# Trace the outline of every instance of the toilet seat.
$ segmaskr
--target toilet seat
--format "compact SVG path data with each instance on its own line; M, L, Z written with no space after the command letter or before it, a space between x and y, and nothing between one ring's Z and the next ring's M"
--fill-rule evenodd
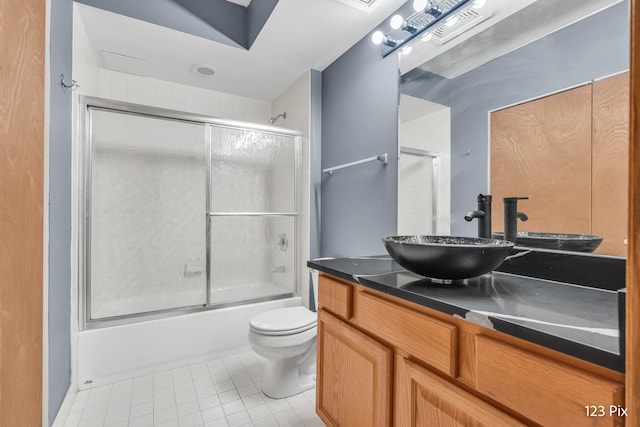
M315 327L317 323L317 313L311 311L301 306L273 310L258 314L250 319L250 329L257 334L264 335L278 336L295 334L303 332Z

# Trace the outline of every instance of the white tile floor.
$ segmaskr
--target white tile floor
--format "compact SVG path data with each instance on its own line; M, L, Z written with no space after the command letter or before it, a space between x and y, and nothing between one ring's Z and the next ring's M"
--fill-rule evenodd
M314 427L324 425L315 412L315 389L284 399L271 399L262 394L259 387L262 373L263 360L251 352L241 354L116 383L79 392L75 398L63 427L186 427L249 426L264 427L277 426Z

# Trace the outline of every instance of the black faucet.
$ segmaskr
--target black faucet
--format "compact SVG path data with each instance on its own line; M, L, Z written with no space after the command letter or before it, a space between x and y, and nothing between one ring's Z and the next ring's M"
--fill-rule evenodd
M516 243L517 235L517 220L528 221L528 216L522 212L518 212L517 205L518 200L527 200L529 197L507 197L503 199L504 201L504 240Z
M478 219L478 237L483 238L491 238L491 207L492 195L487 195L479 194L477 198L478 206L477 210L469 212L464 218L465 220L469 222L476 218Z

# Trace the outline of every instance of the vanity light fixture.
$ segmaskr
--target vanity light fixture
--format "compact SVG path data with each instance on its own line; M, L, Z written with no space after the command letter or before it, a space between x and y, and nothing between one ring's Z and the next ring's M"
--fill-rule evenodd
M372 34L372 40L374 44L378 45L382 44L388 46L392 48L396 46L397 43L393 40L392 40L386 35L384 35L381 31L377 31Z
M416 12L423 12L437 18L441 16L443 12L434 2L426 0L414 0L413 7Z
M416 12L405 18L399 14L394 15L389 22L391 30L386 33L377 29L372 35L372 42L381 46L382 57L386 56L397 49L404 46L415 37L424 33L422 40L427 41L433 36L426 30L442 21L447 26L455 26L458 20L456 15L467 6L481 7L487 0L442 0L438 1L420 0L413 0L413 8ZM478 2L480 6L475 6ZM401 53L405 54L405 50Z
M408 32L413 34L418 31L418 28L410 23L409 21L404 19L401 15L394 15L390 21L390 25L392 29L396 30L400 29Z

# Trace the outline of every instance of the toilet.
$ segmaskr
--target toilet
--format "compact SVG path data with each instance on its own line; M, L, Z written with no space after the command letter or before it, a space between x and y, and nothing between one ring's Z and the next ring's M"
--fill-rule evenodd
M317 313L302 306L297 306L272 310L255 315L250 319L249 342L252 349L258 354L267 359L262 377L262 392L270 398L284 398L300 393L315 387L317 320ZM316 285L317 281L313 279L317 302Z

